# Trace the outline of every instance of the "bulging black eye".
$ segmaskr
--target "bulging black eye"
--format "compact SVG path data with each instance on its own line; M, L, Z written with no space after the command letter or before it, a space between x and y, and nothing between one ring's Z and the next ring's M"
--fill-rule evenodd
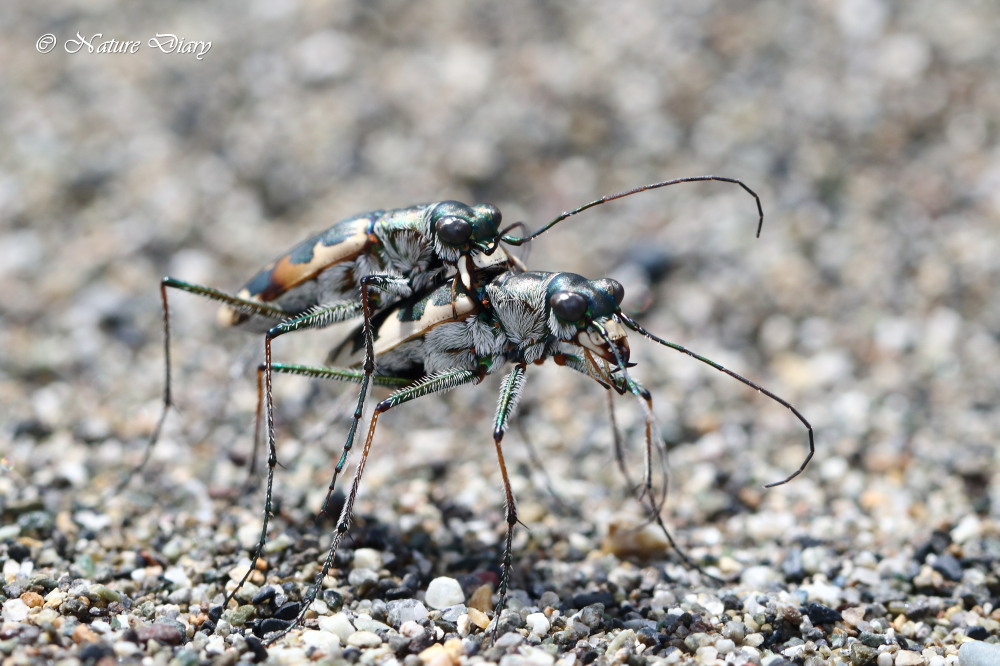
M609 278L607 281L609 285L611 293L617 305L621 305L624 297L624 289L620 282Z
M452 246L460 246L465 244L471 236L473 231L472 226L468 220L462 218L451 216L440 218L435 224L435 230L440 240Z
M583 317L587 310L587 300L577 292L561 291L551 295L549 302L550 306L555 314L561 319L568 322L577 322Z

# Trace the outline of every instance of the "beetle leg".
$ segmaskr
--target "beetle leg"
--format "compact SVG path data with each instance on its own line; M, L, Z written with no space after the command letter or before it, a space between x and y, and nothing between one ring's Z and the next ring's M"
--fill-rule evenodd
M251 558L251 563L256 562L263 551L272 510L272 498L274 469L277 465L277 460L273 421L273 402L263 398L270 395L271 375L276 373L292 374L314 378L357 383L363 381L364 371L353 368L321 367L282 363L269 363L270 348L267 347L268 358L258 368L258 425L255 431L255 445L254 460L256 460L256 442L259 435L260 407L264 405L264 419L268 435L268 468L266 482L264 518L259 539ZM374 382L379 385L397 387L412 383L412 380L398 377L374 377ZM224 608L230 601L244 584L253 569L252 565L222 603ZM347 455L345 450L338 465L338 471L342 467Z
M161 296L164 356L164 387L161 413L147 442L141 461L122 478L113 490L113 494L118 494L145 468L160 437L168 414L173 404L172 396L170 326L168 295L168 289L176 289L228 304L239 310L277 320L285 319L289 315L279 308L259 302L241 298L212 288L177 280L168 276L161 279L160 292Z
M505 501L505 518L507 527L504 545L498 603L494 614L492 638L495 643L499 627L500 615L505 605L512 563L512 543L514 528L518 521L516 503L510 482L501 444L508 425L508 420L515 410L523 388L526 364L522 362L516 365L505 377L502 383L494 425L493 437L502 478Z
M376 406L371 419L365 443L349 491L337 522L323 566L302 601L302 608L296 621L268 639L267 644L271 644L303 621L304 617L318 594L325 577L331 569L342 539L349 529L353 514L353 508L358 492L360 483L372 444L379 416L396 406L426 395L446 391L461 385L481 381L483 374L470 370L449 370L425 377L395 392Z

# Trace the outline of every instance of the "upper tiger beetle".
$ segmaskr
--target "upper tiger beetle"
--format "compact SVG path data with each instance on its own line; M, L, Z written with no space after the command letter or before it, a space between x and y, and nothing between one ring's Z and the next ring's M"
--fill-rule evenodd
M178 289L221 302L219 323L264 332L264 361L258 368L258 425L262 415L269 449L264 520L251 563L262 554L269 522L274 471L277 461L273 413L272 374L278 372L359 383L360 389L349 430L328 489L331 494L352 448L371 382L396 389L376 406L355 474L321 573L305 598L299 622L315 597L351 521L352 510L379 416L392 407L426 395L477 382L509 363L515 365L503 380L494 427L494 440L503 480L507 526L498 610L504 605L509 580L512 538L517 512L500 444L521 392L527 365L551 359L591 377L607 389L636 396L646 417L646 489L652 489L650 454L663 445L651 413L651 394L629 376L627 329L724 372L788 408L807 427L809 452L797 471L768 487L783 484L803 472L814 452L813 431L808 421L788 402L751 381L694 352L649 333L620 310L624 288L613 279L589 280L573 274L529 272L503 245L519 246L543 234L561 221L593 207L631 195L684 182L717 181L737 184L754 198L758 213L757 236L763 225L763 212L759 196L739 179L717 176L694 176L653 183L603 197L563 213L529 235L511 235L522 222L502 229L500 210L488 204L469 205L448 201L361 214L347 219L306 240L261 270L236 295L166 276L161 283L165 364L163 408L140 463L121 485L147 464L172 403L168 289ZM336 349L363 352L363 359L347 367L322 367L272 362L272 339L297 330L324 327L361 316L361 326ZM662 503L650 497L650 515L666 531L659 516ZM224 600L226 606L248 577L249 571Z
M173 404L168 289L177 289L223 303L218 314L219 325L266 332L265 347L277 336L300 329L325 327L360 316L368 321L375 310L412 295L419 295L450 281L454 293L472 294L495 276L511 271L524 271L524 265L499 244L519 246L531 241L563 220L599 205L646 191L688 182L715 181L737 184L755 199L758 212L758 237L764 218L759 196L739 179L709 175L670 179L602 197L561 214L530 235L516 236L508 233L524 224L520 222L501 229L501 211L490 204L467 205L453 200L364 213L350 217L305 240L260 270L235 294L169 277L161 279L161 292L165 369L162 409L139 464L118 484L121 489L147 464ZM367 392L366 382L362 383L355 418L347 441L353 439Z

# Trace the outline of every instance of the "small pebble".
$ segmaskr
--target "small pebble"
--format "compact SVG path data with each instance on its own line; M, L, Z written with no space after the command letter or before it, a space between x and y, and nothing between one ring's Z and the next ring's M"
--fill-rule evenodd
M36 608L42 606L44 602L43 596L35 592L25 592L19 598L30 608Z
M29 607L25 602L20 599L11 599L3 602L2 613L4 622L22 622L28 617Z
M468 610L468 615L470 622L481 629L485 629L489 624L490 620L487 614L475 608L470 607Z
M424 604L415 599L401 599L387 602L387 616L388 624L394 627L398 627L407 622L418 622L428 617L428 612Z
M383 560L381 552L375 549L369 548L359 548L354 551L353 558L351 565L353 569L370 569L376 571L382 567Z
M414 621L405 621L399 627L399 634L407 638L413 638L422 635L425 630L421 625Z
M97 634L87 624L80 624L73 630L72 637L73 642L78 644L85 643L91 643L98 640Z
M328 654L340 647L341 643L337 635L329 632L317 630L307 630L302 633L301 638L304 645L318 650Z
M480 611L486 612L492 610L492 590L491 586L485 584L478 587L471 596L467 604L470 609L474 608Z
M439 577L432 580L429 584L426 592L425 600L428 606L434 609L442 609L451 606L464 603L465 599L460 583L456 579L448 577Z
M356 631L348 637L346 644L358 648L372 648L377 647L382 644L382 639L375 633L368 631Z
M528 614L526 618L526 624L530 633L536 636L541 637L545 636L548 632L551 626L550 620L541 612Z
M964 643L960 646L958 654L960 666L995 666L1000 663L1000 644L992 644L979 641L969 641Z
M342 643L346 643L348 637L356 631L354 626L345 613L337 613L331 616L322 616L318 618L317 623L320 630L334 634L340 639Z
M922 666L925 662L923 656L917 652L909 650L901 650L896 653L894 662L895 666Z

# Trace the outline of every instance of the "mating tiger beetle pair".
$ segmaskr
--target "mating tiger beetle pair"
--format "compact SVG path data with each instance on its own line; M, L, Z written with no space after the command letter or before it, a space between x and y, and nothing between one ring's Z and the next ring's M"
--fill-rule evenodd
M505 602L510 577L512 540L518 514L501 442L523 389L527 366L550 359L592 378L604 388L636 397L645 417L646 458L645 479L640 497L648 498L650 517L667 533L659 515L664 499L652 498L652 454L664 445L653 418L651 394L630 376L628 331L690 356L734 378L788 408L808 430L808 453L797 471L768 487L784 484L802 472L814 453L813 428L794 406L763 387L686 348L653 335L622 311L623 286L610 278L591 280L575 274L528 271L506 248L525 244L568 218L596 206L631 195L684 182L721 181L738 185L756 199L760 231L764 215L758 195L740 180L713 175L666 180L610 195L563 213L530 235L510 235L521 223L501 228L501 211L488 204L467 205L451 201L366 213L349 218L306 240L261 270L236 295L167 277L161 283L166 370L163 409L137 471L148 461L172 402L168 290L178 289L221 302L220 323L264 332L264 362L258 367L258 430L262 419L268 447L264 519L251 562L263 553L272 507L272 487L277 458L271 381L275 372L361 384L353 417L328 489L332 494L354 444L371 383L395 390L374 408L357 466L321 569L303 601L298 620L273 637L271 641L301 623L332 565L341 542L350 526L354 504L380 416L396 406L427 395L481 382L485 377L511 365L503 379L492 431L505 499L506 530L494 633ZM336 360L356 353L362 360L336 368L273 362L271 350L273 339L294 331L319 328L361 317L361 325L330 354ZM248 578L249 570L225 599L224 608Z

